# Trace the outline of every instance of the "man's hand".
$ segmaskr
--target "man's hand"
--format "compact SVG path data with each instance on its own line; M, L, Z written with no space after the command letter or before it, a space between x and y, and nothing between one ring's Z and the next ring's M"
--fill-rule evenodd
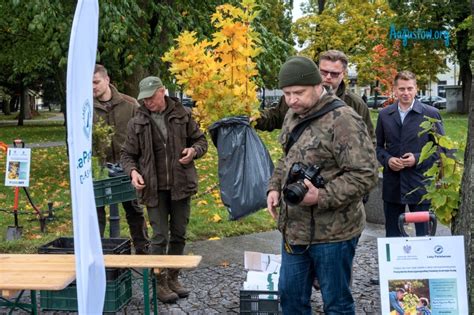
M267 196L267 211L269 212L273 219L277 220L277 213L276 209L279 203L280 192L273 190L269 192Z
M131 175L131 183L135 188L137 190L141 190L146 187L143 177L136 170L132 170Z
M391 157L388 162L388 166L394 171L399 171L403 169L405 167L403 163L402 159L395 157Z
M409 153L405 153L401 158L401 161L405 168L406 167L412 167L416 164L416 160L414 154L410 152Z
M179 162L180 163L184 165L188 164L193 160L196 155L196 151L194 148L190 147L191 148L185 148L182 152L182 157L178 160Z
M304 179L304 183L308 190L304 197L304 198L300 204L300 205L307 206L312 206L317 204L318 203L319 195L319 189L314 186L308 179Z

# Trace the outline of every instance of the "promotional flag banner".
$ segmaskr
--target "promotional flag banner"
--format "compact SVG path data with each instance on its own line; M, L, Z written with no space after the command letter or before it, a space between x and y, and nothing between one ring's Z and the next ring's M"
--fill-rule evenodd
M69 153L71 193L73 216L74 240L74 246L76 266L76 276L78 307L79 314L102 314L104 303L106 282L105 271L94 196L92 178L92 142L92 119L93 109L92 80L96 57L98 34L98 0L78 0L72 27L69 47L67 73L67 134Z

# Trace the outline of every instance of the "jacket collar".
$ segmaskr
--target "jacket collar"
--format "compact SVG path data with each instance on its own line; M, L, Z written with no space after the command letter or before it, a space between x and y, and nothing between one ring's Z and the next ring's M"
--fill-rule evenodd
M403 125L402 124L398 109L398 105L399 101L397 99L397 101L387 107L387 111L389 115L393 117L399 126ZM418 114L423 114L423 109L425 105L423 104L419 101L415 99L413 106L411 111L412 111Z
M182 105L179 102L177 98L171 97L165 95L165 101L167 105L166 108L164 112L165 115L170 116L167 118L176 117L182 117L186 115L186 111ZM146 106L141 103L140 108L139 106L138 112L146 116L147 117L151 118L151 111L146 108Z
M337 94L335 95L341 99L343 99L344 93L345 95L345 90L346 88L344 80L342 80L335 94Z
M123 100L123 98L114 85L110 84L109 83L110 90L111 88L112 97L110 101L110 104L113 106L118 104L122 102ZM94 98L94 107L100 108L104 110L108 110L106 108L98 99Z
M416 112L418 114L422 114L425 105L420 102L420 101L415 99L412 109L412 111ZM398 115L398 105L399 101L397 99L397 101L387 107L387 110L389 114L397 113Z

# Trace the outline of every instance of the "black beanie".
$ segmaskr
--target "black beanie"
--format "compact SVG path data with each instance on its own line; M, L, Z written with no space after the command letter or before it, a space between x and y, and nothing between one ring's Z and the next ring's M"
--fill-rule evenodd
M319 70L316 64L310 59L306 57L298 56L293 56L288 59L282 66L279 73L278 77L279 81L279 88L281 89L288 86L311 86L320 84L322 80Z

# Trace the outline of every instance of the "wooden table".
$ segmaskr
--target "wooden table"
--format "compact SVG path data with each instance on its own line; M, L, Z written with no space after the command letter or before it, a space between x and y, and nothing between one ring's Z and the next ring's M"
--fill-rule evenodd
M10 314L17 307L24 308L29 308L33 314L37 314L36 299L36 290L62 290L75 280L75 260L74 255L56 254L0 254L0 292L3 297L8 298L21 291L20 296L16 298L15 303L0 297L0 305L9 306L11 309ZM149 287L149 280L150 276L149 269L176 268L183 269L196 268L200 262L202 258L201 256L188 256L184 255L180 256L166 255L104 255L104 263L106 268L143 268L143 280L144 308L145 314L150 314ZM24 290L31 290L31 305L18 302ZM156 279L153 275L152 279L153 287L153 293L154 313L157 314L156 288L155 289Z

